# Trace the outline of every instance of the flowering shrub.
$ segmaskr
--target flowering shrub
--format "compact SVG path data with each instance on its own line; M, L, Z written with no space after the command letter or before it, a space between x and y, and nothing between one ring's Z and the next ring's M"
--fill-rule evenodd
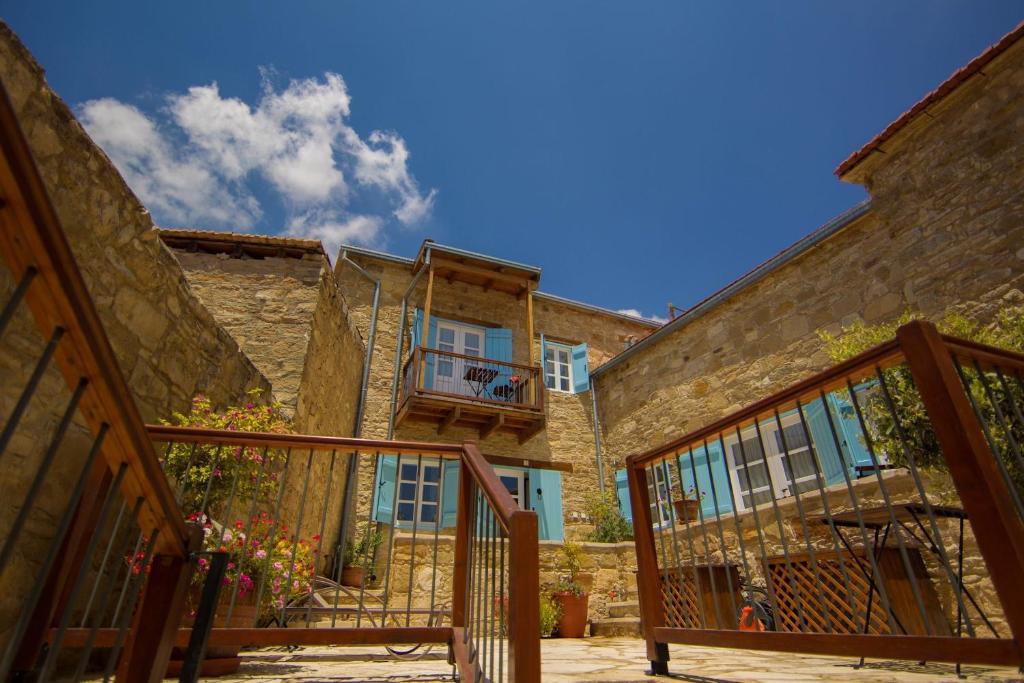
M182 496L182 506L185 510L215 515L234 487L238 500L268 500L277 489L280 467L285 457L281 451L254 447L173 443L164 455L163 465L168 477L176 482ZM194 396L189 414L174 413L170 422L162 420L163 424L235 431L291 433L291 426L278 401L268 405L258 405L262 390L257 388L248 391L248 401L242 406L232 406L221 412L214 411L209 399L201 395Z

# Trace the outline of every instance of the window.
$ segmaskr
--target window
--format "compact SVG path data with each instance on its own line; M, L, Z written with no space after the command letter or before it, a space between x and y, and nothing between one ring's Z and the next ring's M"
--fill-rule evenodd
M734 438L728 440L729 466L730 476L739 498L739 509L744 510L770 503L774 499L788 497L817 487L818 477L821 473L816 455L808 442L807 435L798 415L794 413L781 418L782 430L774 420L760 424L760 439L757 432L752 426L741 433L742 443Z
M544 346L545 350L544 366L545 378L545 383L548 389L565 392L573 392L572 373L572 355L570 346L551 342L547 342Z
M496 468L495 472L501 482L506 488L520 509L526 509L526 505L525 472L514 470Z
M439 461L407 462L403 460L399 465L397 522L411 524L415 522L419 524L435 525L439 518L439 497L441 485L441 466Z

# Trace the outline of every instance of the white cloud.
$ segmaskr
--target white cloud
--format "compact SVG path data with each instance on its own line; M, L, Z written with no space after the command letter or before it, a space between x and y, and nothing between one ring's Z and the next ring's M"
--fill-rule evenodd
M322 79L292 80L284 90L275 91L264 71L263 94L255 107L237 98L222 96L216 83L191 87L186 92L168 95L160 123L130 105L109 98L85 102L80 108L82 122L96 141L107 151L128 182L161 222L243 230L260 220L264 211L247 184L258 176L277 192L285 209L287 233L321 237L333 245L342 240L369 244L378 241L392 218L405 227L415 225L430 216L437 190L421 191L409 168L409 152L404 139L394 132L373 131L364 139L348 124L352 100L340 74L326 73ZM367 215L351 209L353 199L366 198L372 205L385 207L386 215Z
M627 309L618 309L617 312L624 315L656 322L663 324L669 322L668 318L655 315L643 315L638 309L632 308Z

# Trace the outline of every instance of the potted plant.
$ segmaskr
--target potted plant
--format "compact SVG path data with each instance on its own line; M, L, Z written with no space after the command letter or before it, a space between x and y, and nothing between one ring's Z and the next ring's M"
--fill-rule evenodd
M368 521L361 536L355 542L349 541L346 545L340 583L345 586L358 587L363 585L367 569L372 562L374 553L384 540L383 534L377 531L372 530Z
M705 492L698 493L696 487L690 487L686 492L685 497L679 500L673 500L673 506L675 510L676 518L676 523L688 523L699 519L699 514L700 506L706 494Z
M557 622L559 635L564 638L583 638L586 628L588 612L588 594L580 581L582 549L578 544L566 541L561 550L565 574L560 577L552 596L560 611L560 615Z
M551 596L542 592L540 596L540 633L541 637L550 637L553 633L558 623L561 613L560 607Z

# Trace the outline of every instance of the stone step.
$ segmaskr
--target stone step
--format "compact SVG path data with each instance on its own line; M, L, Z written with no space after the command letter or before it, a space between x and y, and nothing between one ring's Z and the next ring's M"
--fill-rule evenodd
M606 603L610 618L633 617L640 618L639 603L637 600L629 600L631 601L613 602Z
M641 637L641 629L639 617L611 617L592 621L590 631L592 637Z

